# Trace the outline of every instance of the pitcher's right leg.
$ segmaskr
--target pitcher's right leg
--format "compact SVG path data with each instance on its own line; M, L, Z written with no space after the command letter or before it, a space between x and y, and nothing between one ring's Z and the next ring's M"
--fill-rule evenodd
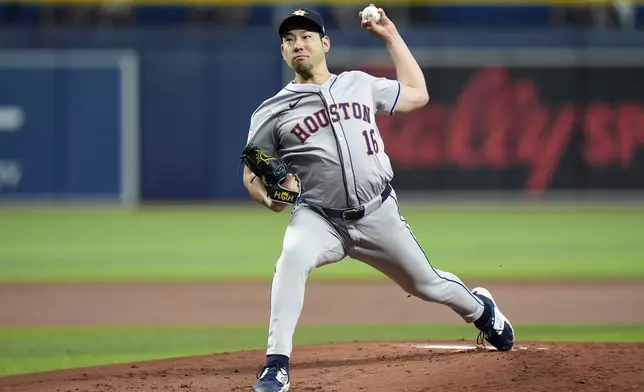
M335 229L321 216L307 207L300 207L293 214L284 236L282 252L276 264L271 290L271 312L268 341L267 355L276 354L290 356L292 349L292 337L303 306L305 290L305 284L309 274L316 268L323 265L339 261L345 257L345 251L340 236Z
M286 392L290 386L290 369L289 360L291 355L293 335L303 307L306 279L314 269L323 265L339 261L345 257L345 250L340 235L325 219L308 207L298 206L294 212L285 233L282 252L276 264L271 289L271 306L266 365L258 376L259 380L253 386L254 392Z

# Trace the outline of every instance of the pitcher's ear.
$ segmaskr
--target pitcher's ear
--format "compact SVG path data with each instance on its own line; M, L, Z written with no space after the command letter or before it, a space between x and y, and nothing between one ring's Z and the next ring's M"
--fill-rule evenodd
M323 36L322 38L322 42L325 52L328 52L330 48L331 42L330 44L330 40L328 36Z

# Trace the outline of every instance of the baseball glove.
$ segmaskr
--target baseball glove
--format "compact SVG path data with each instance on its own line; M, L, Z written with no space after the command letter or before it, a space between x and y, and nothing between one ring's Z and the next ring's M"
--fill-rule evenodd
M295 173L290 172L286 164L278 158L271 155L256 146L249 143L244 149L240 158L248 167L262 182L267 192L268 197L273 200L282 203L294 205L298 200L301 193L299 185L299 179ZM282 185L289 174L293 175L298 184L298 190L286 189Z

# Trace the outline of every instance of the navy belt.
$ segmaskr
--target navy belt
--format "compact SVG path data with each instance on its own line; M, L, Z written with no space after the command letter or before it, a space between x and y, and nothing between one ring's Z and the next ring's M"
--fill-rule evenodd
M331 218L341 219L347 221L351 221L358 220L373 211L379 208L390 195L392 190L391 186L388 182L382 193L377 197L365 204L357 207L346 209L328 209L322 208L323 213Z

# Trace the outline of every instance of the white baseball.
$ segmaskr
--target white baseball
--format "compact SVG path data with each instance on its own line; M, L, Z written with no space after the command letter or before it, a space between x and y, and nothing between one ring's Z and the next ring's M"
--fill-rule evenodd
M365 7L362 12L362 19L365 20L369 20L371 16L373 19L376 23L380 20L380 15L378 11L378 8L372 5L368 5L370 6Z

